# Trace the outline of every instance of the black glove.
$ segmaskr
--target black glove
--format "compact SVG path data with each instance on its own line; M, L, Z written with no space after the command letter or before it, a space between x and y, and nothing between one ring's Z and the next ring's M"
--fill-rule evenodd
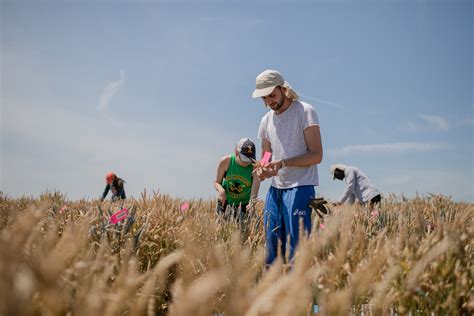
M321 218L323 218L323 214L326 215L328 214L328 209L323 205L328 203L323 199L325 198L314 198L316 199L311 199L308 205L311 208L315 210L317 215Z

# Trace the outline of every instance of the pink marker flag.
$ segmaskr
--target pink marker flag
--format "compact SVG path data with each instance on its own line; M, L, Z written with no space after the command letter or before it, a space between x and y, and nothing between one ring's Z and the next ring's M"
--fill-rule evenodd
M128 214L128 210L125 208L124 208L110 216L110 220L109 218L111 224L115 224L125 219Z
M264 155L260 161L260 164L263 166L268 163L270 158L272 154L269 152L265 152Z
M180 208L182 212L183 211L186 211L189 207L189 203L187 202L186 202L182 204Z

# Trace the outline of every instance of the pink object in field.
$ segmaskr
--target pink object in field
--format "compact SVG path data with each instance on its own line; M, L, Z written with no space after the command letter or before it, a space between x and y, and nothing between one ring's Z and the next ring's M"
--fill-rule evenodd
M186 211L189 207L189 203L187 202L186 202L182 204L180 208L182 212L183 211Z
M115 224L125 219L128 214L128 210L125 208L124 208L110 216L110 220L109 218L111 224Z
M373 217L375 217L379 215L378 211L373 211L369 214Z
M325 226L322 222L319 226L320 229L323 230L325 229Z
M60 210L59 212L61 213L65 213L64 212L67 208L67 206L63 206Z
M265 152L264 155L260 161L260 164L263 166L268 163L270 158L272 154L269 152Z

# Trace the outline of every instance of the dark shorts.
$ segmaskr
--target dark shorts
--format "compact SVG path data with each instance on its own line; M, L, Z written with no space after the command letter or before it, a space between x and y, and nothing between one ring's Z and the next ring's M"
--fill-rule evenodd
M235 218L239 219L239 218L243 217L246 213L246 208L248 204L230 205L227 202L227 200L224 204L219 200L218 199L217 204L216 211L217 215L226 219Z
M370 205L372 206L380 203L381 201L381 195L379 194L377 195L370 200Z

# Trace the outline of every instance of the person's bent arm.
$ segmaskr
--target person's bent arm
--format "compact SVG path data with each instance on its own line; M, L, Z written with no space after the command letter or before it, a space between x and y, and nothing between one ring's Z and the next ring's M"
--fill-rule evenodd
M259 176L253 175L251 191L251 195L250 198L252 199L256 199L258 198L258 194L260 186L260 181L258 177Z
M101 201L103 201L107 195L109 191L110 186L111 185L107 184L101 198Z
M230 156L224 156L220 161L217 170L216 178L214 184L215 189L218 193L218 198L223 204L226 200L226 194L225 190L222 185L222 182L225 175L229 167L230 163Z
M257 201L258 197L258 194L260 186L260 181L259 176L258 176L254 174L253 177L251 190L250 199L249 203L247 207L247 210L253 210Z
M356 176L354 170L350 169L347 169L344 171L345 175L345 180L347 185L345 190L341 196L338 201L340 203L344 203L348 200L350 196L355 195L355 186Z

